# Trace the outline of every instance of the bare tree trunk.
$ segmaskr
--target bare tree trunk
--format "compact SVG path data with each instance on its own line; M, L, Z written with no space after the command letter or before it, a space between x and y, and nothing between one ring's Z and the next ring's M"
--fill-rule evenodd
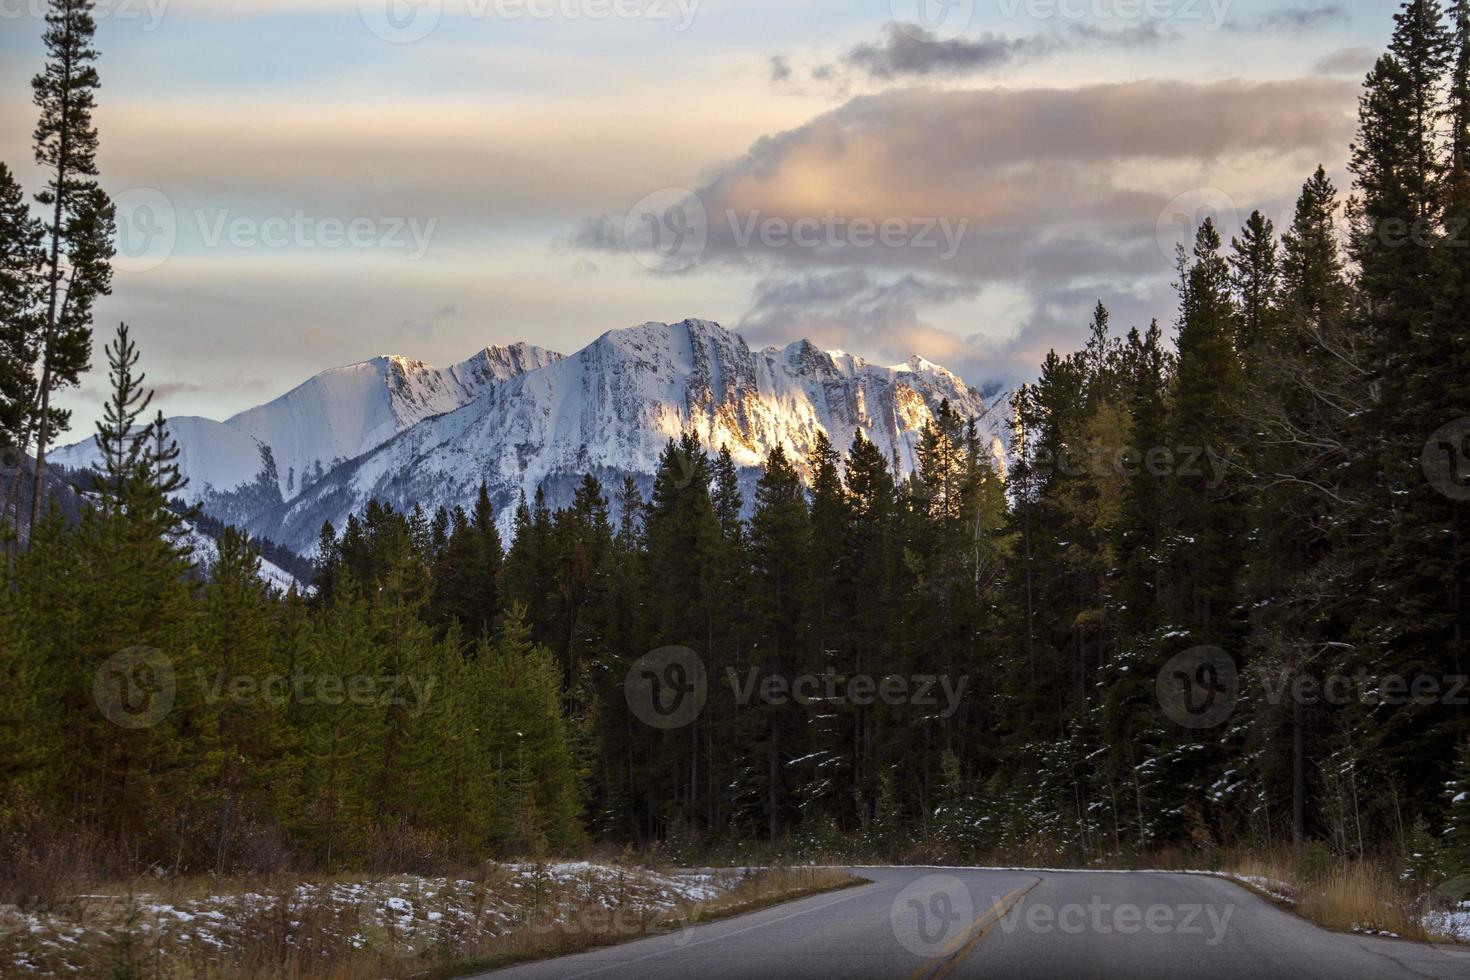
M1302 843L1305 837L1305 772L1304 751L1303 708L1299 699L1294 701L1292 717L1293 727L1293 763L1292 767L1293 801L1293 841L1298 844Z
M64 124L60 130L54 193L55 197L48 276L48 313L42 348L42 367L35 467L30 525L32 536L39 521L44 483L45 458L49 436L49 401L52 383L52 347L56 331L61 270L60 265L60 243L65 195L66 162L68 157L69 131ZM69 91L63 95L62 119L67 120L69 113Z
M777 758L778 754L776 726L773 722L772 731L772 742L769 760L768 812L769 826L769 837L773 844L777 841L779 830L779 823L777 809L777 801L778 797L777 784L779 768Z

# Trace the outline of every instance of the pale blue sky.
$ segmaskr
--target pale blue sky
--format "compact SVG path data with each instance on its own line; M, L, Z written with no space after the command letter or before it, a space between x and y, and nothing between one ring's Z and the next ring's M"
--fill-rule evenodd
M1319 160L1347 186L1343 171L1358 81L1389 34L1394 3L1253 0L959 0L931 34L892 27L918 0L422 0L434 30L409 44L382 38L384 0L115 0L99 7L101 169L128 225L113 297L99 307L99 330L130 321L167 413L222 416L280 393L317 370L391 351L447 364L486 344L525 340L570 352L606 330L652 319L708 317L769 344L803 337L888 362L919 352L980 384L1009 384L1031 375L1046 347L1080 345L1091 303L1104 297L1120 327L1172 314L1168 231L1173 213L1283 211ZM0 0L0 154L33 189L29 79L41 65L39 0ZM664 187L695 191L708 219L708 245L679 273L650 270L661 261L623 241L624 214ZM738 240L742 222L791 221L837 217L839 248L797 246L777 235ZM902 223L902 242L857 248L862 221ZM97 376L69 397L82 436L99 398ZM925 226L962 229L953 258L922 244ZM554 16L512 17L517 3ZM635 19L603 16L610 8L645 12Z

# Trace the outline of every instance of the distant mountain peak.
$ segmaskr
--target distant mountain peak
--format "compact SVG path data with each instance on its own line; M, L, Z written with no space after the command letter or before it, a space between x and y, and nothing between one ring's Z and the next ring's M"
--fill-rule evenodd
M802 470L820 432L843 452L860 430L906 473L913 467L920 432L942 400L979 421L983 435L999 455L1005 428L984 397L950 372L920 357L889 368L843 351L824 351L808 340L755 350L737 333L709 320L690 318L671 323L650 322L608 331L569 357L524 342L488 346L447 369L396 353L322 372L274 400L224 421L177 420L193 498L212 514L306 554L326 519L337 525L375 498L408 510L418 503L427 510L469 503L484 479L507 532L515 499L543 487L553 507L566 502L583 474L594 474L609 489L629 475L647 491L667 440L692 431L711 452L728 445L753 500L755 474L772 447L783 446ZM85 458L82 446L59 453Z

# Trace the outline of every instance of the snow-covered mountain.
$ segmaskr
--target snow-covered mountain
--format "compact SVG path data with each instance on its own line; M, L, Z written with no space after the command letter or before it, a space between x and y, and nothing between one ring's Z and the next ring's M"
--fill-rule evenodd
M1002 459L1002 418L980 393L943 368L917 357L896 366L880 366L841 351L821 351L807 341L755 351L739 336L709 321L687 320L676 324L652 323L609 332L569 358L524 344L489 348L467 361L443 370L400 357L386 357L322 373L272 402L220 422L194 418L171 419L193 498L212 514L307 555L313 550L323 521L337 525L375 498L400 508L468 505L482 480L487 480L505 532L517 497L543 487L553 507L565 503L582 475L592 473L610 490L629 475L647 492L666 441L692 429L711 450L728 445L750 489L768 450L779 443L802 466L821 431L843 452L859 428L907 473L914 467L919 432L943 399L978 421L982 436ZM73 468L95 462L95 449L83 444L57 452L58 460Z
M323 372L274 401L236 415L223 423L270 449L282 496L285 501L338 465L374 449L427 418L455 410L504 381L556 362L562 355L522 343L506 347L489 347L463 362L443 370L399 356L381 356L359 364Z
M290 547L309 551L324 520L339 524L375 498L405 509L420 503L427 511L470 501L481 480L486 480L506 531L517 496L543 486L553 507L569 500L575 483L590 472L609 488L629 474L647 490L666 442L691 428L711 450L726 444L751 481L769 449L779 443L802 465L821 431L843 452L859 428L907 473L913 467L919 432L944 398L963 414L976 417L995 454L1002 455L1000 419L981 395L949 371L918 358L889 368L843 352L823 352L804 340L783 348L752 350L741 337L709 321L689 320L675 324L651 323L606 333L577 354L517 377L452 412L425 421L326 476L261 522L260 531Z
M372 450L429 417L454 410L508 379L555 362L561 355L526 344L486 348L464 362L442 369L399 356L382 356L361 363L324 371L271 402L246 410L222 422L196 417L170 418L170 431L179 444L181 473L190 480L185 496L225 522L243 524L291 499L336 466ZM52 458L72 469L98 465L101 457L93 439L57 450Z

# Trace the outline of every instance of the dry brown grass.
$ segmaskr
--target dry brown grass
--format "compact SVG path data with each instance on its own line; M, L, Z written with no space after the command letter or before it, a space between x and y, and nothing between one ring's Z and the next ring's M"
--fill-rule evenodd
M93 887L50 911L0 923L0 965L27 963L38 972L153 980L200 977L215 980L254 980L258 978L349 980L404 977L445 977L627 941L854 883L858 879L830 869L792 869L677 877L641 867L486 865L462 877L279 876L135 881L127 886Z
M1292 848L1269 852L1234 854L1225 862L1229 872L1254 884L1257 890L1305 918L1329 929L1359 932L1387 932L1407 939L1428 940L1422 921L1423 899L1420 890L1405 882L1386 865L1370 860L1331 860L1324 864L1306 861Z

